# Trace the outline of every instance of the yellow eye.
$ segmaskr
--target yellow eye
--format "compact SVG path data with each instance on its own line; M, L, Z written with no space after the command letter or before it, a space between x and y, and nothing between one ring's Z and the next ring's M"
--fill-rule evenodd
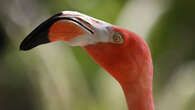
M115 33L113 36L113 42L115 43L122 44L123 42L123 38L122 34L118 33Z

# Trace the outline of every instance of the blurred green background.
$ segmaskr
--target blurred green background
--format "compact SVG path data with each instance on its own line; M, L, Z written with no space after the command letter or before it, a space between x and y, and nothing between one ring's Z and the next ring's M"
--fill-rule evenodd
M154 68L154 78L153 87L156 110L195 110L195 42L195 0L1 0L0 9L0 96L0 110L128 110L123 93L118 83L108 74L90 59L86 53L79 47L70 47L63 42L57 42L41 46L27 52L19 51L20 42L38 25L43 21L52 15L60 11L69 10L78 11L133 31L144 37L150 46L153 58Z

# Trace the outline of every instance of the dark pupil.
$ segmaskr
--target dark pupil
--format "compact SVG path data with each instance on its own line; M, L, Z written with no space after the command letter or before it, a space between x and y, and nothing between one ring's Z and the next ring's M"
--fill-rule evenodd
M120 40L120 35L119 37L118 35L114 37L114 41L119 42Z

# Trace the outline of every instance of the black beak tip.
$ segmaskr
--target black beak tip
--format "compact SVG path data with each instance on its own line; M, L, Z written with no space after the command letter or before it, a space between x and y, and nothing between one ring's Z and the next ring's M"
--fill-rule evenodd
M49 43L50 41L48 37L48 34L50 26L55 22L61 18L59 16L63 14L61 11L60 13L58 13L51 17L49 19L42 23L29 34L22 42L19 48L19 50L26 51L31 49L37 46L42 44Z
M20 51L24 51L29 50L20 45L19 49Z
M27 47L23 41L20 45L19 50L22 51L26 51L31 49L33 49L28 47L28 45Z
M26 51L31 49L37 46L48 43L50 42L48 38L47 34L42 34L44 35L39 34L41 35L33 36L29 36L24 39L20 45L19 50Z
M24 51L29 50L25 45L24 41L22 41L22 43L20 45L19 50Z
M32 49L34 46L35 48L35 44L37 41L35 40L41 41L35 36L31 36L32 33L26 37L22 42L20 45L19 50L24 51L26 51Z

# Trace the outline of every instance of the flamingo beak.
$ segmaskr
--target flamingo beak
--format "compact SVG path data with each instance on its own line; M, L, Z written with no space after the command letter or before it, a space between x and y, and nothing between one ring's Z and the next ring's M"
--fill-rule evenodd
M86 15L81 14L76 12L67 11L64 12L58 13L51 17L47 20L42 23L29 34L22 42L20 46L20 50L29 50L39 45L44 44L58 40L62 40L66 42L68 42L75 38L79 36L94 35L95 28L94 27L89 21L90 21L90 17Z

